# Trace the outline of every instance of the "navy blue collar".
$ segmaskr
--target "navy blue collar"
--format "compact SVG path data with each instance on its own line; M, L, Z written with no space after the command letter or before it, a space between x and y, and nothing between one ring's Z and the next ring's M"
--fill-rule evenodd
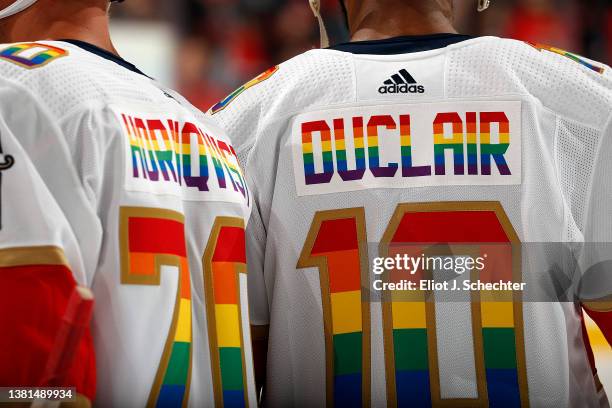
M125 60L118 56L106 50L94 45L84 41L69 39L62 39L57 41L69 43L78 47L84 50L115 63L135 73L148 77L148 76L141 71L134 65Z
M446 47L450 45L475 38L469 35L453 34L437 34L418 36L402 36L379 40L360 41L343 43L332 46L329 49L357 54L390 55L402 54L419 52L442 48Z

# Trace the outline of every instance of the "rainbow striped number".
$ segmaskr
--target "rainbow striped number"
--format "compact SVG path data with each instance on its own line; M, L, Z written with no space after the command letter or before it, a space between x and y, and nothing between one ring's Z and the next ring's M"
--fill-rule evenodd
M246 263L244 221L237 218L217 217L203 258L204 278L209 339L215 401L217 407L248 407L245 354L243 344L243 332L239 274L246 274Z
M383 298L383 326L388 406L409 407L450 406L491 407L528 407L528 401L521 301L514 293L473 292L471 300L471 326L476 394L474 398L443 398L440 363L441 355L436 337L436 303L427 299L431 292L414 291L408 293L396 292ZM370 335L368 289L367 260L365 221L364 210L360 208L320 212L316 214L298 264L298 268L318 267L320 272L326 339L327 379L327 406L369 406ZM448 203L399 204L379 246L380 257L393 257L398 254L428 254L433 257L454 254L478 256L485 250L504 260L489 270L471 272L471 280L500 279L521 282L521 252L511 244L519 244L519 239L499 202L448 202ZM392 279L431 279L432 271L419 271L416 275L386 276ZM441 252L438 244L445 244L449 250ZM487 243L478 246L473 243Z
M362 282L368 281L365 218L364 210L361 208L322 212L317 213L313 222L305 245L298 262L297 268L315 267L319 268L324 318L324 327L326 350L326 398L328 406L347 407L357 407L369 404L370 396L370 314L369 302L362 302Z
M160 286L161 270L162 265L177 266L179 275L174 313L163 352L146 407L179 407L188 405L192 358L192 314L189 264L187 258L183 214L169 210L135 207L121 207L120 215L121 284ZM240 308L240 296L237 272L246 273L244 237L244 223L242 219L219 217L215 223L203 259L203 265L213 373L217 406L246 406L246 386L236 387L236 383L245 384L244 351L242 339ZM216 317L221 317L220 323L215 325ZM236 329L241 336L236 337ZM241 357L236 360L235 354Z

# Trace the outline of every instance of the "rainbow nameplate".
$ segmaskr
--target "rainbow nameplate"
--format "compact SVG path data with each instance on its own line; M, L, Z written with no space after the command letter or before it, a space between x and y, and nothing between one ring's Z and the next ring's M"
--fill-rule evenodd
M292 122L291 144L297 193L301 196L383 188L402 188L461 185L521 185L522 159L521 136L521 101L460 101L380 106L369 106L328 110L298 115Z
M191 116L175 115L164 113L143 112L137 109L117 106L112 108L121 127L126 158L125 165L125 190L136 191L162 195L172 195L191 201L214 201L244 203L250 206L250 194L234 148L231 143L214 129Z

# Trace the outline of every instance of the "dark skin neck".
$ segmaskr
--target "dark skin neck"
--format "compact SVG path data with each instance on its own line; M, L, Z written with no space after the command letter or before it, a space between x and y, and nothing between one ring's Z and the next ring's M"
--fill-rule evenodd
M116 54L118 54L112 43L109 30L108 0L63 0L59 2L55 0L40 0L34 5L20 13L0 21L0 43L8 43L45 40L72 39L84 41Z
M401 36L427 35L441 33L456 33L452 20L453 11L452 0L344 0L348 16L351 41L375 40Z

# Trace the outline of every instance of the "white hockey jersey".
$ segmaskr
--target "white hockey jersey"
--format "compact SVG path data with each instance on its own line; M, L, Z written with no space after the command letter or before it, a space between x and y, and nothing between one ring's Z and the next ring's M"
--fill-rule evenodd
M588 266L604 259L601 253L584 256L585 243L612 242L611 138L612 84L610 68L560 50L504 39L445 34L352 43L301 54L250 82L208 111L233 140L254 196L254 210L247 234L252 325L270 325L266 395L268 406L389 406L596 407L608 402L590 368L588 339L584 337L582 310L575 296L558 303L545 294L563 277L576 280L572 262ZM501 245L497 265L476 268L473 261L467 273L444 274L441 266L414 267L413 273L399 274L400 266L388 266L381 278L375 267L397 256L438 259L469 257L482 262ZM435 283L460 285L457 293L435 288ZM506 277L507 286L492 286L493 274ZM599 285L596 300L612 292ZM572 254L574 261L565 263L564 250ZM406 283L396 290L387 283ZM441 243L452 251L439 253ZM426 283L415 289L408 285Z
M251 197L233 147L225 134L180 96L157 83L125 61L90 44L69 40L5 45L0 46L0 129L3 157L11 160L2 173L2 228L0 232L0 264L35 265L60 253L78 284L93 288L96 301L93 325L97 370L97 395L95 403L104 407L180 406L256 406L249 332L244 228L250 213ZM0 379L11 382L5 370L22 371L18 360L13 367L3 367ZM55 283L53 276L49 276L49 286Z

